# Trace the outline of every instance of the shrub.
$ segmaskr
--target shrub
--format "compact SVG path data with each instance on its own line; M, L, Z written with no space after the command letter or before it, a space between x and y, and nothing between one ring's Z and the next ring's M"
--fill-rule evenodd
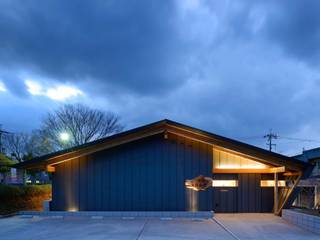
M2 178L0 178L0 182L1 182L5 179L3 179L8 172L10 172L10 166L14 164L14 161L13 161L9 158L0 152L0 174Z
M25 186L5 185L0 185L0 214L5 214L12 213L17 211L26 210L31 210L42 211L42 201L51 199L51 185L29 185Z

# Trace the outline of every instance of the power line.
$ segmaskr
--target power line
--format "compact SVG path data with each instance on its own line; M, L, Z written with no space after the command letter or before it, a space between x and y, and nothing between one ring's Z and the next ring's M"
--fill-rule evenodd
M289 137L276 134L271 131L273 130L270 130L269 133L263 136L262 135L258 136L244 136L236 138L239 139L243 141L248 140L260 139L264 138L267 139L267 144L269 151L272 151L276 146L276 144L274 142L275 139L281 141L281 144L299 144L291 141L301 142L318 143L320 144L320 140L318 139L297 138L293 137ZM283 140L288 140L285 142L283 142Z
M297 138L287 137L282 136L278 136L280 139L284 139L296 141L305 142L315 142L320 143L320 140L310 139Z
M2 146L2 136L5 134L12 134L10 132L2 130L2 126L0 123L0 153L3 153L4 150Z
M268 139L267 140L267 144L269 148L269 151L272 151L272 148L277 146L276 145L276 144L272 142L273 139L277 139L278 137L278 135L272 132L272 129L270 129L268 134L264 135L264 138Z
M258 139L263 137L261 135L257 135L255 136L243 136L237 138L239 139Z

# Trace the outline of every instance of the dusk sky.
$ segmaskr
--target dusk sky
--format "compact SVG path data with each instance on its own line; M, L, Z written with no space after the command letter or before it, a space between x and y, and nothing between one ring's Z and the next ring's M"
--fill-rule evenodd
M0 5L0 121L3 129L14 132L28 132L38 127L45 113L65 103L82 103L101 110L117 112L127 129L166 118L266 148L266 140L262 137L272 128L279 136L276 151L283 154L296 154L305 149L320 146L320 5L319 0L255 1L202 1L194 0L150 1L93 0L87 1L37 0L1 0Z

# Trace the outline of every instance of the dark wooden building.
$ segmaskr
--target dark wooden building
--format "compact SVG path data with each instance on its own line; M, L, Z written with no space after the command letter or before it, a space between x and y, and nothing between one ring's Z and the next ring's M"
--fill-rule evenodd
M307 174L308 165L298 160L264 150L256 147L168 120L163 120L154 123L73 148L43 156L17 165L17 167L29 169L45 169L52 173L52 195L51 210L72 211L205 211L226 212L272 212L279 213L284 206L290 203L290 197L300 178ZM211 186L200 188L204 181Z

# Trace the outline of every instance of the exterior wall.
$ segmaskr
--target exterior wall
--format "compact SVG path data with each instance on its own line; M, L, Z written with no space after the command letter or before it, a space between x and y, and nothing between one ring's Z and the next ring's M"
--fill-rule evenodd
M320 148L316 148L304 151L303 152L302 154L293 157L300 160L302 161L314 163L314 167L312 172L309 177L313 177L318 176L319 178L320 174Z
M56 165L56 170L53 176L53 188L51 210L86 211L184 211L188 210L199 211L208 211L213 209L213 191L211 187L205 191L196 192L185 188L185 180L202 175L211 177L212 163L212 147L206 144L193 141L170 134L166 140L162 134L126 144L107 150Z
M265 174L247 173L245 174L215 174L213 179L222 180L238 180L238 187L218 187L214 188L214 211L217 212L229 213L236 212L248 213L249 212L272 212L273 208L273 187L260 187L260 180L273 180L273 174Z
M313 168L309 178L301 180L293 195L292 200L293 204L292 205L296 207L300 207L312 209L313 208L317 208L317 206L320 206L320 148L316 148L305 151L300 155L294 157L303 161L308 162L313 164ZM285 206L290 208L290 205Z
M228 180L237 179L239 186L234 188L218 187L196 192L185 187L185 180L194 178L200 175L212 177L213 162L217 160L213 155L212 146L170 134L167 139L161 134L103 151L84 157L64 162L55 166L56 170L53 176L53 182L51 210L56 211L209 211L213 210L217 212L271 212L273 207L273 188L260 188L260 180L274 179L272 174L214 174L213 179Z
M318 160L315 160L315 165L313 170L311 174L311 178L312 176L316 176L320 177L320 159L316 159Z

